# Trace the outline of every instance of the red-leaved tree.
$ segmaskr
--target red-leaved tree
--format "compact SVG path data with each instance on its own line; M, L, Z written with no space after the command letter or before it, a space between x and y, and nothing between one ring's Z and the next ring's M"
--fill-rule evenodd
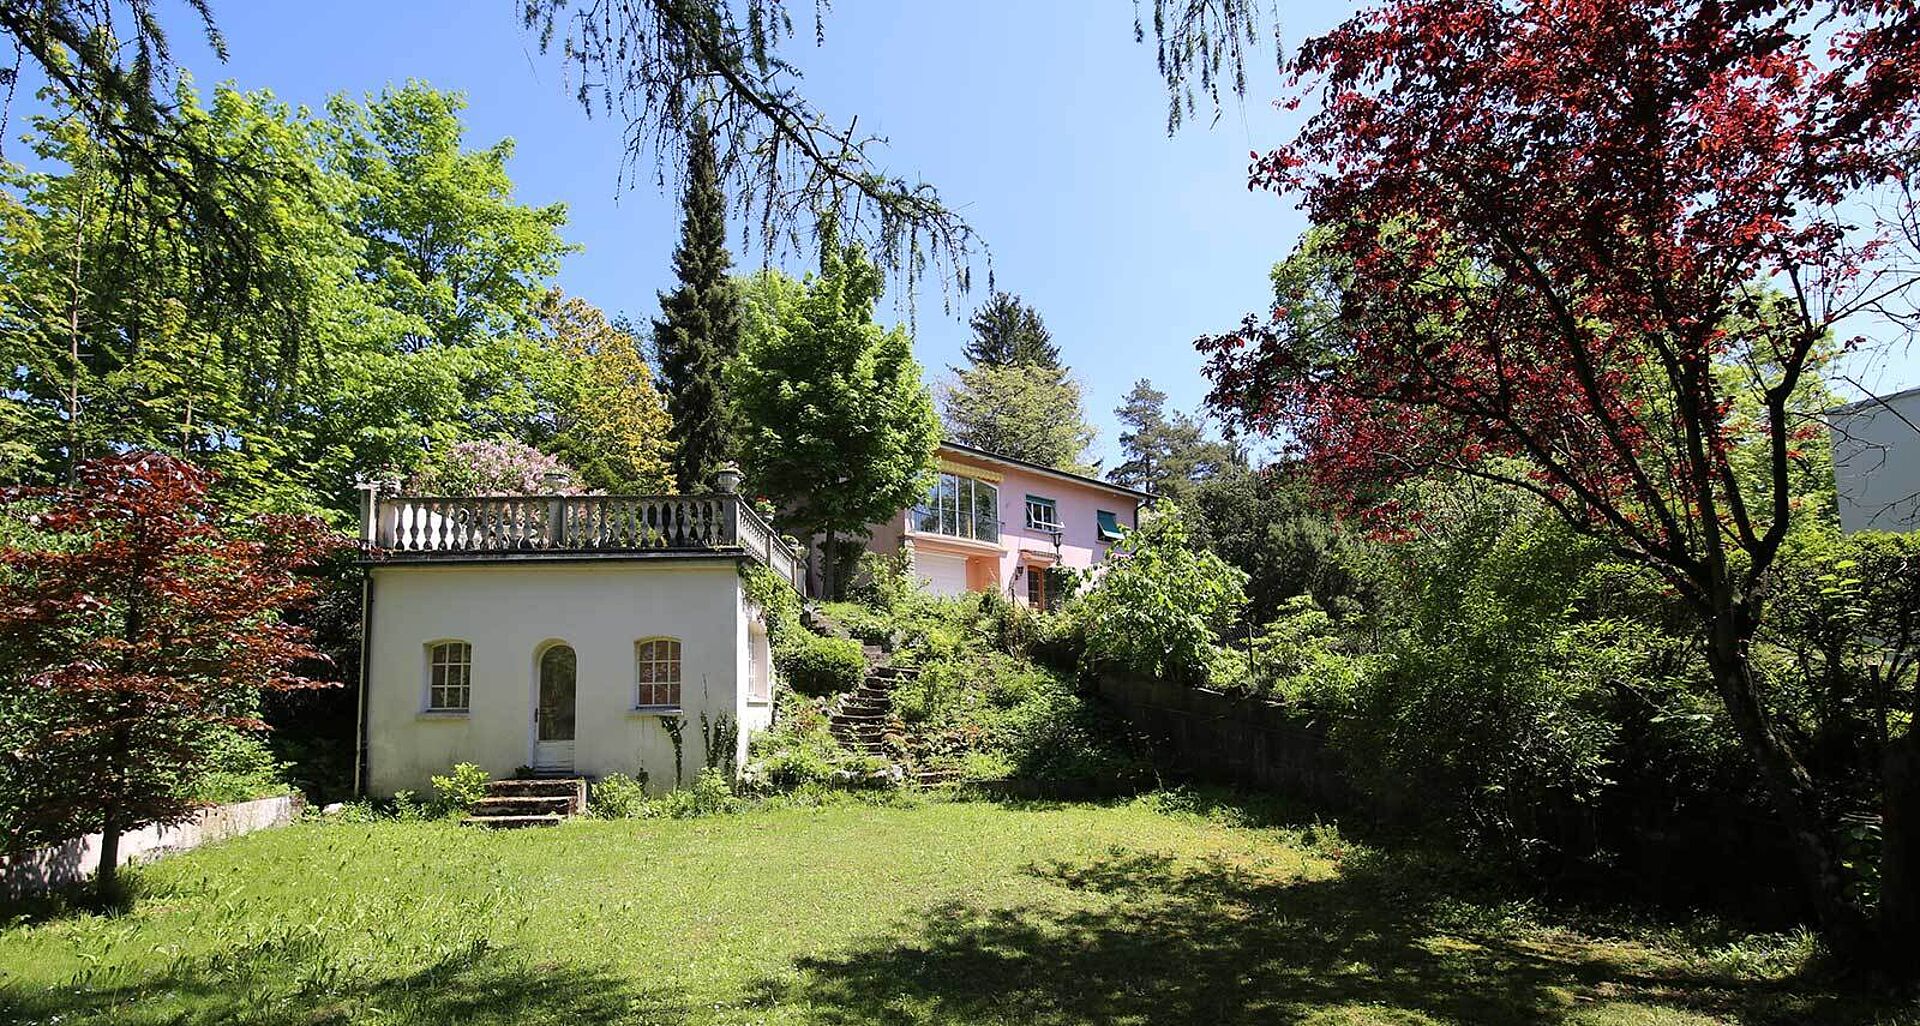
M1876 933L1869 909L1849 899L1835 837L1838 818L1781 729L1749 661L1769 573L1797 511L1790 494L1799 443L1821 428L1797 402L1854 317L1911 310L1913 198L1905 188L1920 142L1920 16L1911 4L1866 0L1821 5L1799 0L1399 0L1365 11L1303 47L1288 63L1311 114L1293 142L1253 161L1252 184L1298 198L1316 228L1311 244L1329 271L1300 301L1198 345L1209 354L1213 405L1245 428L1288 436L1320 482L1366 506L1394 482L1439 471L1488 478L1532 493L1622 558L1656 569L1694 611L1713 685L1782 818L1821 928L1835 944L1857 951ZM1886 753L1886 853L1878 928L1907 973L1920 972L1920 846L1892 826L1920 830L1920 744L1910 732Z
M4 754L8 847L20 847L91 831L102 833L99 885L103 896L112 893L121 834L145 824L180 822L194 810L189 791L224 729L261 730L256 713L261 691L324 685L295 671L321 657L302 630L280 619L280 611L311 596L313 584L300 573L343 542L321 522L309 517L261 516L238 531L223 524L206 495L209 474L189 463L154 453L131 453L83 462L70 489L6 489L0 496L5 515L0 551L0 678L11 749Z

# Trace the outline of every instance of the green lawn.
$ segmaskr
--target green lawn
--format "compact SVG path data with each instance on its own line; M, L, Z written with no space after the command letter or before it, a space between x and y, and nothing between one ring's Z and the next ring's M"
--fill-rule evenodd
M1590 1026L1677 1026L1713 1023L1901 1021L1795 983L1743 977L1729 959L1583 935L1439 898L1367 851L1311 831L1238 826L1143 800L1127 804L1012 807L984 802L781 810L688 821L573 822L552 830L492 834L441 824L308 824L252 836L158 863L140 874L146 895L128 916L67 918L0 929L0 1021L79 1023L344 1022L461 1023L1039 1023L1586 1024Z

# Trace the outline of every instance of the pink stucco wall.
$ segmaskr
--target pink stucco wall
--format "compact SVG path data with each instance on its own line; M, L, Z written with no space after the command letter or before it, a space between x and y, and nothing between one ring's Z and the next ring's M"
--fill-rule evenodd
M997 506L1001 527L1000 544L995 546L910 530L907 510L872 528L871 551L892 553L910 538L918 552L958 555L993 565L993 583L1003 592L1024 597L1025 579L1020 566L1058 565L1084 569L1104 562L1112 545L1098 540L1097 511L1114 512L1119 525L1137 527L1140 498L1113 487L1056 476L942 447L939 453L944 468L963 473L970 467L999 475ZM1026 527L1025 505L1028 494L1055 500L1063 534L1057 551L1050 534Z

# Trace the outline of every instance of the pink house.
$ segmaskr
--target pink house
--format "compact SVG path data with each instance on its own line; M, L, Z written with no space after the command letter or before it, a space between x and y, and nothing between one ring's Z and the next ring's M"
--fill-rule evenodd
M1105 561L1122 528L1137 527L1139 511L1150 495L1114 484L950 442L938 448L938 479L920 504L873 528L869 550L884 553L910 550L917 573L933 595L996 590L1039 608L1049 601L1046 569L1053 567L1086 569Z

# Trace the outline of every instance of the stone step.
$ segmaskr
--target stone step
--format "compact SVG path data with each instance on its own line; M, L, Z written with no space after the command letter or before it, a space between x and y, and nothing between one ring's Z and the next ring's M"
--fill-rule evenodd
M469 816L460 821L464 825L493 829L512 829L553 826L560 824L566 817L556 814L540 815Z
M576 813L584 811L586 799L586 782L584 778L571 777L565 778L507 779L490 781L487 790L488 798L554 798L565 799L569 804L569 812Z
M507 796L491 796L481 800L468 811L474 816L535 815L567 815L575 812L572 795L541 795Z
M832 721L838 723L851 723L884 722L888 715L886 711L880 710L849 710L844 708L832 717Z

